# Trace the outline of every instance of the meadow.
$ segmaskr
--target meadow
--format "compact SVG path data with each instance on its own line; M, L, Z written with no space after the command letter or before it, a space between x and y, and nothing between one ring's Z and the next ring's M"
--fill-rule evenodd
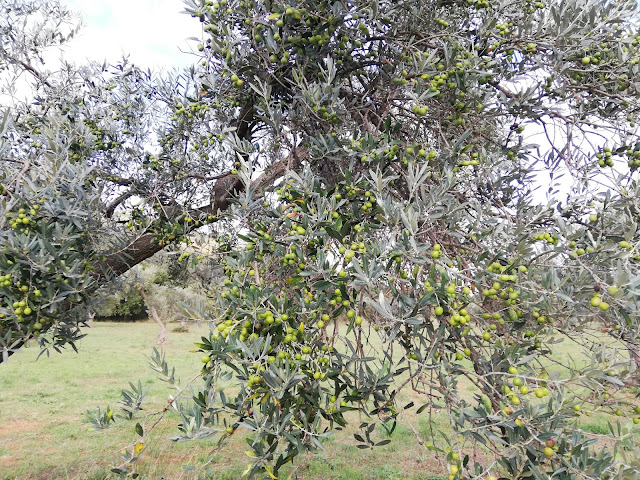
M140 380L149 393L144 405L145 413L160 411L174 391L149 368L148 362L158 330L156 324L151 322L115 323L98 322L87 330L88 335L78 343L78 354L70 350L37 359L39 350L36 346L26 349L0 368L0 479L112 479L110 469L119 463L121 449L135 441L134 422L119 419L116 425L106 430L94 431L85 412L109 405L117 414L121 390ZM428 415L403 414L389 444L370 450L357 449L353 434L357 432L358 419L354 414L352 426L331 436L324 442L325 450L317 455L310 455L285 472L291 478L318 480L373 480L384 479L433 480L446 478L446 462L416 441L416 433L424 439L430 428ZM215 440L174 442L169 439L177 434L178 415L170 411L147 440L146 448L137 467L137 472L150 479L205 479L228 480L240 478L249 460L244 454L246 446L241 434L234 435L229 445L215 453ZM188 332L169 331L167 345L163 346L169 365L176 367L176 377L186 383L201 368L200 353L188 353L200 336L208 334L208 327L191 325ZM606 433L608 416L595 415L582 421L582 428L593 433ZM443 441L451 432L445 414L436 414L432 427L441 431ZM424 403L417 394L407 392L401 402ZM574 352L570 345L561 351L566 361ZM460 384L460 388L472 393L472 386ZM195 470L186 470L184 466L195 466Z

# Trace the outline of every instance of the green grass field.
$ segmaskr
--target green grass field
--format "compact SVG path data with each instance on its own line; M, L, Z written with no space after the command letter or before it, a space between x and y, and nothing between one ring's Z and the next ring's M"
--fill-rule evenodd
M87 409L103 408L108 404L117 412L121 389L140 379L149 391L144 410L148 413L161 409L173 391L150 370L147 363L158 328L155 323L96 323L79 345L79 353L69 351L36 360L39 350L34 346L15 356L6 364L0 366L0 479L110 479L110 468L120 461L120 450L135 441L134 422L122 422L109 430L94 431L86 417ZM416 433L426 436L429 426L428 417L424 413L420 417L406 416L400 423L389 444L372 451L358 449L353 438L355 427L336 433L325 442L326 450L319 455L306 457L287 473L292 478L316 480L436 479L445 478L445 461L418 444L406 421L410 422ZM198 466L210 458L214 441L172 442L169 437L177 434L178 416L171 412L149 438L137 471L151 479L238 479L249 461L243 453L246 449L241 435L234 435L232 442L215 456L208 467L186 472L184 465ZM168 343L164 348L169 365L176 367L176 376L185 382L201 369L200 354L187 353L200 336L207 334L208 328L193 325L188 333L169 332ZM607 417L593 416L583 424L584 429L596 433L607 430ZM434 418L435 427L447 435L451 433L444 414ZM402 401L415 401L416 405L424 403L417 394L407 393ZM472 391L470 387L460 384L460 389ZM572 353L569 348L563 350L565 356Z
M149 390L145 411L150 412L160 409L174 391L157 378L147 365L157 331L156 323L95 323L78 345L79 353L68 351L35 360L39 351L35 346L15 356L0 368L0 479L98 479L109 478L109 469L120 461L120 450L136 440L132 422L124 422L108 430L94 431L86 418L86 410L109 405L116 411L121 389L140 379ZM298 478L313 479L423 479L442 478L435 474L444 471L425 449L416 444L413 434L405 427L399 426L391 444L374 451L363 451L356 448L351 431L341 432L326 441L326 450L323 454L305 459L297 471ZM201 478L222 479L238 479L249 461L243 453L246 449L240 436L215 457L208 470L185 471L182 465L196 465L209 459L214 441L172 442L169 437L177 434L178 415L170 414L153 433L138 468L140 473L150 478L181 479ZM207 327L191 326L188 333L169 332L169 341L165 348L167 361L176 368L177 377L185 381L201 368L200 355L187 353L201 334L207 335ZM427 424L421 420L416 427L426 430Z

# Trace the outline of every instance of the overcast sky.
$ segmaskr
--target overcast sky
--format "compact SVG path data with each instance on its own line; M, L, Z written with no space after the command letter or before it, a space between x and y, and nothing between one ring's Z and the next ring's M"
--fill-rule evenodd
M78 37L74 39L65 51L65 57L79 62L86 59L115 61L125 53L130 54L133 62L141 66L149 67L160 66L188 66L196 58L179 51L189 51L187 37L200 37L200 25L198 21L183 13L184 5L182 0L62 0L81 15L85 24Z

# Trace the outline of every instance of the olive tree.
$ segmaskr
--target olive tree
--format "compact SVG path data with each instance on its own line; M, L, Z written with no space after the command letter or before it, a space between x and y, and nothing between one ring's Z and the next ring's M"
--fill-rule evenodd
M31 75L34 99L6 108L3 134L2 317L0 324L4 361L29 338L58 347L76 340L86 303L94 289L198 229L216 238L218 247L202 259L225 268L224 290L215 289L216 310L191 313L212 323L211 335L200 340L203 384L191 400L173 404L182 417L180 440L217 436L221 446L240 429L246 431L252 461L248 473L276 478L282 466L321 446L322 437L353 420L352 410L366 417L354 439L362 449L385 445L378 432L410 410L422 416L444 411L457 435L447 439L435 432L417 442L449 462L448 478L639 478L640 466L632 426L638 423L637 389L640 359L638 215L640 148L635 122L640 104L638 12L634 1L422 0L186 1L186 12L200 22L202 42L193 48L198 63L186 72L147 73L124 61L115 66L64 67L52 72L36 68L38 48L63 37L54 35L41 42L36 29L29 43L9 40L1 52L10 69ZM611 416L611 433L598 439L580 429L581 417L596 412ZM118 471L126 475L143 447L142 440L130 450ZM577 344L585 356L566 361L562 354L566 344ZM27 18L36 5L20 4L10 14ZM400 401L406 389L422 398L420 405ZM487 453L479 459L470 454L478 445ZM158 370L169 371L157 355Z

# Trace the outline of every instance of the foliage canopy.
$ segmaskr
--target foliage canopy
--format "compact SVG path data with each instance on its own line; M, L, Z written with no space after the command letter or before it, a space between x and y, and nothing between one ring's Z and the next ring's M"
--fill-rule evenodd
M188 404L181 404L181 439L218 436L223 443L240 426L250 431L251 473L276 478L281 467L306 451L316 451L329 430L346 424L346 413L355 409L367 416L356 439L363 449L377 446L376 419L389 430L406 408L396 401L403 388L418 391L424 400L419 413L443 408L460 437L449 441L417 439L448 460L450 478L639 478L640 458L631 427L638 422L637 390L640 359L638 248L640 142L635 124L640 106L638 10L634 1L422 0L250 0L186 1L186 12L200 21L202 41L194 50L199 62L186 72L147 72L131 64L72 66L49 71L41 61L42 50L66 40L67 12L57 3L1 0L2 57L5 78L30 78L32 93L28 101L6 103L1 128L2 179L0 345L4 361L30 338L55 349L75 341L94 290L147 258L188 238L197 229L216 238L218 249L187 261L224 265L226 279L222 289L211 289L219 308L193 314L213 323L211 335L197 344L204 355L203 387ZM580 416L600 410L612 414L611 441L600 442L579 429ZM553 356L569 339L582 345L587 356L559 369ZM489 461L472 463L464 451L481 443ZM473 384L473 395L463 395L456 386L463 379ZM231 380L237 387L225 396L220 381ZM386 349L372 351L370 338L379 337Z

